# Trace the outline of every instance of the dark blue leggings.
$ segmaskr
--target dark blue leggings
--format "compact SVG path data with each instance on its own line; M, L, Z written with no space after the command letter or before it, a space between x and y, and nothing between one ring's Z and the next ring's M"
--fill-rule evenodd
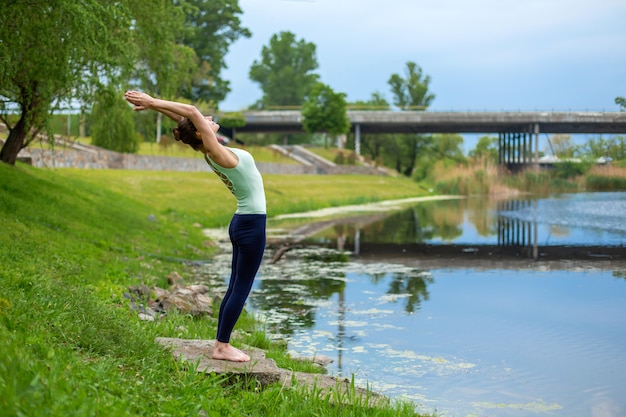
M218 319L217 340L228 344L233 329L242 311L252 286L263 257L266 241L266 214L234 214L229 227L229 234L233 249L230 282L220 307Z

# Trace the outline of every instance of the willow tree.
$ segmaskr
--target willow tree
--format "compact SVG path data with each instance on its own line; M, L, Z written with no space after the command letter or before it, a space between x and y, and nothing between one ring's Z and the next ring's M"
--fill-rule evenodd
M153 96L172 99L181 96L191 85L195 76L198 59L197 55L193 48L180 42L180 38L184 36L187 6L175 7L172 2L166 1L152 2L134 1L129 3L134 20L133 32L137 49L137 57L133 68L132 79L138 89L148 92ZM150 129L144 129L145 138L154 138L158 144L161 138L163 115L158 112L145 112L135 115L142 125L148 125ZM110 88L101 88L98 92L109 92ZM115 150L123 151L116 147ZM102 95L97 96L102 99Z
M139 135L135 132L133 113L129 108L122 94L116 88L109 86L104 86L96 91L91 117L92 144L104 148L126 153L135 153L139 147Z
M185 15L175 12L183 5L172 2L155 2L149 7L143 7L148 3L131 0L86 0L78 2L74 0L32 1L17 0L4 3L0 15L0 119L8 128L8 136L0 152L0 160L13 165L21 149L27 146L41 132L46 132L48 121L53 111L63 105L79 103L89 106L98 87L102 85L121 87L134 71L143 65L164 72L159 78L176 81L169 70L176 67L174 61L159 59L149 60L145 53L164 50L172 56L175 36L164 36L164 28L175 28L176 19L182 24Z

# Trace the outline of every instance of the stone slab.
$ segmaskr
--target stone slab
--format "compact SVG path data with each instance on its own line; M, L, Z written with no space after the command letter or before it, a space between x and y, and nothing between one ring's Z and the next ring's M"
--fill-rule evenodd
M278 367L273 359L266 358L264 351L257 349L243 349L251 358L250 362L239 363L221 360L213 360L211 357L214 341L210 340L170 338L160 337L155 339L156 343L170 349L175 359L194 363L198 363L197 372L209 374L222 374L235 378L240 377L246 380L253 378L263 386L273 383L280 383L286 387L299 386L316 390L319 395L332 391L343 394L339 396L340 401L352 401L356 400L363 405L373 406L387 402L388 398L359 387L353 387L350 380L321 374L312 374L304 372L295 372Z
M281 380L282 370L278 367L273 359L266 358L263 351L255 349L245 351L251 358L250 362L233 362L222 360L215 360L211 358L214 341L210 340L170 338L156 338L156 342L168 348L170 348L175 359L194 363L198 363L197 371L208 374L218 374L237 375L249 377L253 377L259 381L263 386Z

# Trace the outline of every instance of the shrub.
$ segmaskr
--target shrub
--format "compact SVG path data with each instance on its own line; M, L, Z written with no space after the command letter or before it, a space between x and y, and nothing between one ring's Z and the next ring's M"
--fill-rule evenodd
M92 140L94 145L107 149L119 152L135 153L139 148L139 137L135 131L133 116L133 112L129 111L128 106L121 93L110 87L103 87L98 91L93 109L91 114L92 126L91 124Z
M218 121L220 125L225 128L233 128L242 127L246 125L245 118L242 113L234 112L226 113L219 116L219 120Z
M593 166L589 163L568 161L564 161L556 164L555 163L552 171L555 177L564 179L571 178L578 176L583 175Z
M626 178L618 177L611 177L596 175L589 175L586 179L586 185L587 189L597 191L624 190L626 190Z

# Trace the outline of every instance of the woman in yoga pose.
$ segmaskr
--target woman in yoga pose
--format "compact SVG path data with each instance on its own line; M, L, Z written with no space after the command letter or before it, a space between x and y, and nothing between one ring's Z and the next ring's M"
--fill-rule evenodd
M266 204L263 181L251 155L246 151L221 145L216 136L219 126L211 117L204 117L195 106L171 101L156 99L147 94L135 91L127 91L125 95L126 100L133 105L135 111L150 109L161 113L176 121L178 125L173 131L175 139L184 143L203 154L206 161L237 199L237 208L229 226L229 234L233 248L231 274L228 287L219 309L217 335L212 354L212 358L237 362L246 362L251 359L247 354L230 345L230 336L243 308L262 260L266 241Z

